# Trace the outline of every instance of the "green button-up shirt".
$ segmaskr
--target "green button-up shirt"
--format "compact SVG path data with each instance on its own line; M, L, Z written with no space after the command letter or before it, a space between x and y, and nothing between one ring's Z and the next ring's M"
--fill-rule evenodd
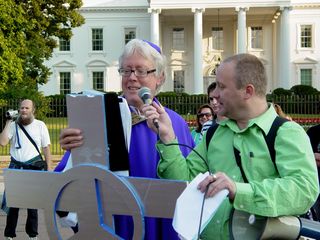
M236 183L236 195L232 204L227 198L218 210L213 218L201 235L201 239L229 239L229 218L232 207L253 214L272 217L286 215L299 215L304 213L312 206L318 195L319 191L317 171L315 162L309 139L303 128L295 122L285 122L278 130L275 145L277 171L272 161L262 131L267 135L276 116L276 112L272 106L267 111L258 117L250 120L246 129L239 129L235 121L231 120L222 121L211 140L207 150L205 135L195 149L203 158L199 157L195 152L191 152L185 160L177 146L166 146L158 142L157 146L162 156L158 166L158 174L161 178L185 180L189 181L199 174L207 171L214 172L224 172ZM240 151L242 167L249 183L244 183L238 166L236 162L233 149L235 147Z

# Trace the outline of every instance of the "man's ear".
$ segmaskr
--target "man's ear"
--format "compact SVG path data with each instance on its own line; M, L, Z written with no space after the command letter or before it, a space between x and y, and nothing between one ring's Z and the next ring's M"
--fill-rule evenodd
M248 84L245 88L245 94L244 92L245 96L244 94L245 99L249 99L250 98L254 95L255 91L255 87L251 84Z

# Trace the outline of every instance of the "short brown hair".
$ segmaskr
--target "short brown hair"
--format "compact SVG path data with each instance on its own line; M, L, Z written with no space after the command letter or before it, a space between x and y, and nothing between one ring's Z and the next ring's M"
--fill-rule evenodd
M256 56L249 54L238 54L233 56L232 56L223 61L223 63L227 63L232 62L235 64L235 79L237 88L240 89L244 87L248 84L252 84L255 88L256 94L260 96L266 96L267 82L266 72L263 64Z

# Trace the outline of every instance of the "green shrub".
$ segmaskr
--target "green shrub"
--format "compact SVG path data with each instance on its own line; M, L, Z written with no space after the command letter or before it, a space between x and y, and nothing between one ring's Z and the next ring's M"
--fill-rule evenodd
M283 96L288 96L292 95L292 91L290 90L289 90L282 88L278 88L274 90L273 90L272 94L274 95Z
M303 95L315 95L319 94L319 91L317 89L312 87L313 86L301 85L297 85L293 86L290 90L296 95L302 96Z

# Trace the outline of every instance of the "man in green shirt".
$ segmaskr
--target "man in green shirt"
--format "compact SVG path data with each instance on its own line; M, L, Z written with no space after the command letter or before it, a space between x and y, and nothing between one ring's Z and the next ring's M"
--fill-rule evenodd
M275 151L275 166L271 159L268 148L263 135L268 133L274 120L277 115L274 109L266 100L267 79L264 67L260 60L251 54L239 54L226 59L219 67L217 73L217 86L213 93L220 105L218 114L228 117L228 119L221 121L207 148L205 136L195 149L203 158L199 157L195 152L191 152L185 160L181 154L178 146L174 145L166 146L168 143L178 143L170 121L162 106L155 104L149 106L145 105L143 111L148 120L148 124L155 132L159 131L160 141L157 146L162 157L158 167L158 174L161 178L191 180L200 173L208 171L212 173L201 182L198 187L200 191L205 192L208 186L207 197L211 197L221 190L226 188L229 192L228 198L222 204L211 221L201 235L201 239L229 239L229 220L232 207L236 209L258 215L272 217L287 215L299 215L305 213L315 201L319 191L316 167L313 154L309 140L303 128L293 121L286 121L278 130L274 145ZM240 151L241 164L248 183L245 183L235 159L234 148ZM159 130L153 124L155 118L159 124Z

